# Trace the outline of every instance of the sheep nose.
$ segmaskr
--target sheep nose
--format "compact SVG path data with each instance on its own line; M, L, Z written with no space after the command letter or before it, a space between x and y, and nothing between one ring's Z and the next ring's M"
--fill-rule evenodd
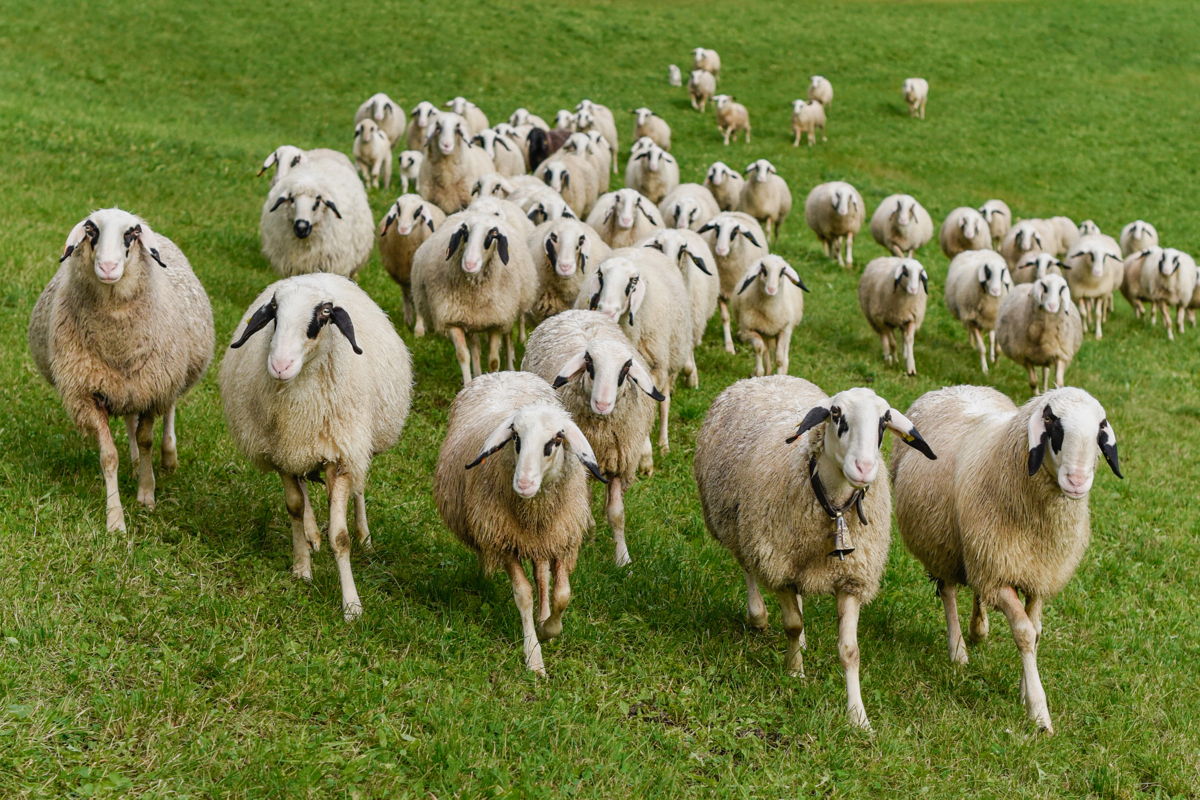
M865 460L855 459L854 464L855 471L860 481L866 483L872 472L876 464L870 460Z
M466 272L473 273L480 271L480 261L473 259L464 259L463 263L463 267Z
M613 407L613 403L610 401L597 400L594 404L594 410L599 414L606 414L610 413Z
M536 493L537 486L537 482L527 477L518 477L515 483L516 490L521 496L529 497Z
M723 257L729 255L729 250L728 246L724 246L718 245L715 249L715 254Z
M557 269L558 273L563 276L569 276L575 273L576 269L576 264L573 262L568 262L561 260L558 262Z
M620 216L619 221L621 227L626 228L630 228L633 224L633 220L632 216Z
M312 227L310 222L303 220L296 220L293 224L293 229L296 236L301 239L306 238L311 234Z
M770 296L776 295L778 291L778 287L774 286L767 286L765 289L766 294Z
M295 363L295 358L284 358L272 357L269 362L270 371L274 377L280 380L286 380L292 377L292 368Z
M117 261L97 261L95 267L101 281L108 283L114 282L121 277L121 264Z
M397 232L399 235L406 236L410 234L412 230L412 226L408 225L397 226Z

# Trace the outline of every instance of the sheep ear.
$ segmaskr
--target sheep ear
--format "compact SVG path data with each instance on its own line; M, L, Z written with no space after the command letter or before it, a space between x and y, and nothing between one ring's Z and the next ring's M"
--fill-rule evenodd
M702 226L697 232L698 234L702 234L709 231L716 230L717 226L710 222Z
M261 167L256 174L256 177L260 177L269 169L278 163L278 154L276 150L270 154L264 161Z
M269 209L269 213L277 210L281 206L288 201L289 198L285 195L281 195Z
M806 292L810 291L807 286L806 286L796 270L787 264L784 268L783 273L792 283Z
M929 291L928 286L928 276L925 270L922 269L919 279L922 285L924 292L928 295Z
M626 376L631 380L650 397L659 402L663 402L666 398L655 384L652 376L644 366L635 359L630 358L622 371L622 378L617 381L619 386Z
M495 142L506 150L511 151L512 149L507 142L504 137L497 137Z
M565 424L562 434L567 446L585 467L596 479L605 484L609 482L601 472L594 453L584 434L574 422L569 421Z
M361 355L363 352L356 342L354 328L350 315L346 310L339 306L334 306L331 311L331 320L338 329L349 342L353 350L356 354Z
M146 253L162 268L167 268L167 264L163 260L160 254L158 237L148 225L144 224L137 225L139 232L137 239Z
M552 387L557 389L563 386L570 381L579 377L585 369L588 353L585 349L569 359L559 370L555 378L552 382Z
M701 270L704 274L712 276L713 274L705 263L704 259L690 252L685 249L685 251L695 266Z
M1041 467L1048 444L1056 450L1061 448L1063 436L1063 431L1060 419L1055 415L1050 405L1046 403L1043 407L1041 413L1032 415L1028 427L1028 444L1029 450L1027 466L1027 471L1030 476L1034 475Z
M493 431L485 441L480 452L473 461L464 466L468 470L485 463L486 458L505 447L516 435L512 425L514 417L510 416Z
M754 245L761 247L760 243L758 241L750 230L745 228L740 228L739 232Z
M59 263L65 261L82 243L87 236L87 225L91 219L85 219L74 226L70 232L65 243L63 252L59 259Z
M557 254L555 244L556 237L553 233L545 239L544 244L545 252L551 265L557 265Z
M628 321L632 327L635 323L635 317L639 310L645 298L646 292L646 283L639 278L636 283L629 292L629 300Z
M884 415L881 421L885 427L893 431L909 446L922 453L927 459L936 460L937 456L909 419L895 409L889 409Z
M761 272L762 259L754 262L744 275L743 280L738 289L736 294L742 294L751 286Z
M826 405L820 405L811 409L803 419L794 434L784 441L789 444L795 441L805 433L817 425L825 421L830 415L830 408Z
M1111 428L1106 418L1099 423L1098 443L1101 451L1112 472L1120 479L1124 479L1120 469L1115 432Z
M496 228L492 228L485 238L484 244L485 248L495 241L497 245L497 252L503 264L506 265L509 263L509 248L508 237L501 233Z
M233 349L240 348L252 336L276 318L276 303L274 297L255 311L248 320L240 338L229 346Z
M363 126L361 122L355 127L354 134L355 138L361 136Z
M451 258L468 236L469 230L465 223L456 230L451 235L446 257L447 260Z
M343 219L342 215L335 204L331 201L327 199L323 199L322 202L339 220Z

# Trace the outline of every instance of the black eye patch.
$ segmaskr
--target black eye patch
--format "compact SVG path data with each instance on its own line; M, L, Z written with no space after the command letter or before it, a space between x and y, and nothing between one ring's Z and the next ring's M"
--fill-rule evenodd
M314 307L313 314L307 329L307 337L311 339L315 339L321 328L328 324L332 318L333 302L324 302L318 304Z
M594 365L593 360L590 354L585 352L584 359L585 369L589 377L594 379Z
M617 383L620 388L625 381L633 364L633 360L629 359L624 364L619 374Z
M561 444L563 435L561 432L547 442L544 446L543 452L544 456L549 457L555 447Z
M514 443L515 450L518 454L521 450L521 440L519 435L513 430L512 439Z
M141 229L140 225L136 225L126 230L123 236L124 246L127 251L128 251L134 241L139 240L141 233Z

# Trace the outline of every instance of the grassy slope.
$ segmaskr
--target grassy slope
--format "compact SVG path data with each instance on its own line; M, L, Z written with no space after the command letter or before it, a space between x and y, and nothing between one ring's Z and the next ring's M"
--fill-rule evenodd
M615 571L604 525L583 551L564 639L546 649L551 679L536 682L520 668L517 617L504 579L480 580L471 557L443 530L427 491L447 405L459 379L446 341L415 340L418 392L402 444L377 460L370 489L377 553L355 557L367 615L354 626L339 622L336 572L322 551L311 589L288 579L288 532L278 479L251 471L225 436L213 370L180 410L182 470L161 482L159 511L148 515L133 503L133 479L122 478L131 535L105 535L95 446L74 433L26 354L25 322L69 227L91 208L121 203L181 244L211 294L221 340L271 273L258 252L257 215L266 184L251 177L257 162L278 143L348 148L353 107L381 87L406 104L466 94L496 118L522 103L545 115L587 94L620 110L647 103L669 119L687 180L719 157L738 167L766 155L792 183L798 206L779 246L814 290L793 346L792 371L831 389L867 382L901 409L927 389L980 379L962 333L937 304L918 339L919 379L885 368L853 299L854 278L825 262L802 220L802 196L818 180L850 179L872 205L893 190L915 193L938 219L953 207L1003 196L1018 214L1094 217L1107 232L1138 216L1155 221L1168 244L1198 250L1200 227L1192 212L1196 166L1198 20L1190 3L743 3L717 13L710 3L559 3L415 4L378 11L377 4L263 3L48 3L9 0L0 24L0 194L3 198L0 449L0 634L0 794L181 796L550 794L668 796L715 788L734 796L859 795L870 789L937 796L1189 795L1200 780L1197 659L1194 457L1199 443L1195 332L1175 344L1134 321L1122 300L1103 344L1087 342L1068 378L1099 396L1120 435L1127 481L1100 474L1092 498L1095 538L1078 576L1049 608L1040 661L1059 735L1033 736L1017 703L1018 660L1000 618L965 670L946 664L940 609L917 563L897 546L880 596L861 620L865 699L878 733L864 737L846 726L832 602L810 602L808 680L781 676L784 636L744 630L740 573L705 533L690 474L690 443L713 396L750 369L745 350L728 357L710 339L698 356L704 385L676 396L673 451L628 499L633 572ZM727 69L721 86L750 106L756 142L722 150L710 118L696 115L663 75L697 43L719 48ZM836 85L829 143L813 152L789 148L788 103L817 71ZM899 103L899 82L914 73L932 81L928 122L910 122ZM374 262L362 282L386 308L398 309L399 293ZM1020 370L1002 363L994 385L1017 399L1026 395ZM946 260L929 247L923 254L938 296ZM864 238L860 260L881 254Z

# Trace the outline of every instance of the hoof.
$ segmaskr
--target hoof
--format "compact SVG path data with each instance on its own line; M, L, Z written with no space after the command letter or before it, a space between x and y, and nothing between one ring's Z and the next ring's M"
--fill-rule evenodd
M310 584L312 583L312 576L311 565L304 566L294 565L291 569L291 574L293 578L304 582Z
M156 505L155 497L153 492L143 492L139 491L137 501L149 510L153 511L155 509Z
M767 630L769 624L768 615L764 612L763 614L757 617L746 614L746 622L749 627L755 630L762 631Z
M539 627L538 632L538 637L540 641L545 642L556 638L560 636L562 632L562 623L561 618L552 622L548 620Z
M161 470L168 472L174 472L178 467L178 457L176 452L164 452L161 458L161 462L160 466Z
M352 622L359 618L362 614L363 610L361 603L351 603L343 605L343 617L345 622Z
M127 530L123 514L118 518L114 519L110 518L107 522L107 532L114 532L125 533Z

